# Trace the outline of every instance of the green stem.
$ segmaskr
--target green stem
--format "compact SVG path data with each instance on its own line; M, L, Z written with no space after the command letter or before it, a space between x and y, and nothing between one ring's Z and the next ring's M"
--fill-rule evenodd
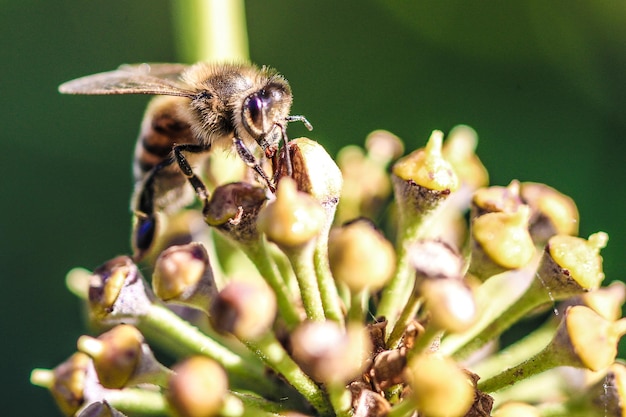
M493 321L489 324L473 338L469 340L453 354L454 358L458 360L464 359L490 341L496 338L526 314L543 303L550 301L550 294L540 279L534 279L526 292L499 316L493 317Z
M555 333L558 324L557 320L551 318L545 324L517 342L491 356L471 367L471 371L481 376L481 379L487 379L492 377L502 370L520 363L541 351L552 339Z
M369 296L369 290L365 289L357 293L353 293L351 298L350 307L348 313L348 321L353 322L362 323L364 315L364 307L367 300Z
M158 337L160 344L166 347L175 347L175 352L187 355L192 354L199 354L209 357L222 365L233 377L233 385L240 383L245 387L259 389L265 393L275 397L281 393L277 392L277 387L266 376L262 364L258 362L246 361L240 356L234 353L206 335L198 329L179 317L170 310L160 305L153 304L147 314L140 317L137 326L148 338Z
M333 412L324 392L311 380L293 360L275 337L273 333L269 332L260 339L253 341L243 341L252 351L256 352L259 356L269 367L282 376L299 392L304 396L315 409L319 412L321 416L332 416Z
M132 388L128 388L121 390L107 390L103 398L114 408L124 413L133 414L163 416L169 415L167 402L161 393L157 391L147 390Z
M409 399L404 399L393 406L387 415L387 417L410 417L415 413L416 409L415 404Z
M377 317L384 316L387 320L389 328L394 327L400 313L406 304L410 293L413 276L408 259L408 246L410 243L406 233L403 233L399 240L397 252L397 261L395 274L382 292L381 299L377 309Z
M264 239L260 237L259 241L251 243L246 245L242 244L241 246L243 250L259 271L276 295L278 308L280 316L285 320L287 327L291 329L301 322L300 314L296 310L296 305L286 284L280 275L269 253Z
M179 36L176 37L180 54L185 62L206 61L210 62L245 61L249 59L244 0L186 0L173 2L173 8L174 20Z
M338 323L342 326L344 325L344 318L339 296L337 286L330 270L328 259L328 229L321 232L316 241L313 257L314 266L323 307L325 313L325 317Z
M325 314L319 289L313 261L314 246L311 242L296 248L282 248L287 256L291 264L296 276L307 318L312 321L325 321Z
M479 381L477 388L482 391L487 393L497 391L501 389L514 384L519 381L547 370L561 365L559 358L559 353L551 343L547 347L533 357L518 365L507 369L499 374L491 378Z
M401 313L397 321L394 325L389 334L387 345L390 349L398 347L398 346L405 331L410 322L414 319L421 305L421 297L418 297L413 291L407 303Z
M335 412L336 417L350 417L351 415L352 403L351 405L352 400L350 391L346 387L341 384L337 383L332 383L327 386L327 389L331 403Z
M441 329L435 328L435 326L429 325L424 330L424 332L417 337L412 348L408 353L408 360L415 355L427 350L429 350L435 340L443 333Z

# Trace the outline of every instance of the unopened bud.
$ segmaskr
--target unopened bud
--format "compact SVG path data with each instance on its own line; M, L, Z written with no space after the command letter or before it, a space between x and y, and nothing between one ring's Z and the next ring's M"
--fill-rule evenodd
M443 133L439 131L434 131L431 136L425 148L417 150L398 161L393 167L392 171L395 176L400 179L414 184L429 190L449 193L456 190L459 184L458 178L449 162L442 157L442 152Z
M146 314L152 303L152 295L146 288L145 283L137 267L128 256L119 256L105 263L94 271L90 278L88 295L89 299L90 313L95 320L102 324L117 324L122 322L129 323L136 321L138 317Z
M216 228L225 235L237 242L247 243L252 241L256 242L258 238L257 224L257 218L260 210L266 201L266 195L264 189L245 182L236 182L220 186L215 189L205 209L204 214L206 223Z
M493 186L479 189L474 192L472 199L472 215L470 216L472 219L483 215L487 213L500 212L512 213L517 211L519 207L523 204L519 194L520 192L520 183L514 179L507 187L499 186Z
M586 306L575 306L568 309L558 329L553 343L558 345L563 351L560 356L570 356L571 360L562 365L582 367L595 371L603 369L613 363L617 355L617 345L620 339L626 332L626 319L611 321L604 318Z
M608 241L608 235L602 231L591 235L588 240L582 238L565 235L558 235L554 236L549 240L544 258L548 257L552 259L553 263L547 262L545 266L552 265L557 275L564 274L571 277L570 279L586 290L598 288L605 277L602 268L602 258L599 253L601 249L605 247ZM546 271L542 271L542 275L549 275Z
M486 186L489 181L488 172L478 157L475 152L478 140L478 136L474 129L465 125L458 125L451 130L443 146L442 153L444 157L453 167L462 184L466 184L473 189Z
M311 378L319 382L330 383L340 383L344 384L359 375L363 370L365 363L371 352L371 343L364 329L358 325L349 325L345 332L337 323L330 321L324 322L307 322L298 327L292 334L291 338L293 358Z
M213 325L219 331L231 333L243 340L256 340L271 330L276 314L276 297L270 289L260 283L238 282L233 281L227 284L219 293L210 307L210 318Z
M121 324L102 334L97 338L86 336L80 337L78 341L78 349L91 357L101 385L106 388L117 389L137 385L141 383L150 383L158 385L162 385L165 377L169 374L168 370L157 361L149 348L144 342L143 336L134 326Z
M393 246L370 222L365 219L361 219L332 230L329 239L328 255L331 270L335 279L347 285L353 293L357 293L367 288L374 291L382 287L391 277L395 269L396 258Z
M153 290L158 297L164 301L178 303L195 307L206 311L217 292L216 285L207 251L201 243L190 243L190 244L170 247L161 253L157 259L154 269L152 283Z
M470 378L453 360L434 353L424 353L415 357L409 362L408 369L409 382L412 390L412 400L416 403L419 414L428 417L461 417L465 415L472 405L474 398L474 387Z
M472 240L473 244L469 272L482 280L486 279L495 274L509 270L522 268L530 262L535 252L535 247L528 230L529 210L528 206L520 206L516 212L496 212L484 214L475 219L472 224Z
M259 213L258 226L259 230L266 234L267 239L281 246L292 248L301 246L313 240L323 228L326 222L325 212L320 204L311 195L298 191L294 180L285 176L278 184L275 200L270 203Z
M525 204L531 207L530 233L538 244L545 244L550 237L558 234L574 236L578 234L579 220L579 216L577 207L575 203L571 198L544 184L529 182L525 182L521 184L520 195Z
M57 405L63 414L67 416L72 416L78 411L85 401L85 388L88 384L87 379L87 375L91 360L85 353L76 352L64 362L60 364L53 370L34 369L31 375L31 382L35 385L41 386L49 389Z
M477 315L477 308L474 296L471 290L464 282L459 279L425 279L418 284L417 290L424 300L425 308L430 314L428 326L434 326L439 329L451 332L461 332L467 329L475 322Z
M170 407L177 417L209 417L218 415L228 391L228 381L226 373L216 362L206 357L194 356L180 363L173 368L174 372L169 381L169 390L167 396Z

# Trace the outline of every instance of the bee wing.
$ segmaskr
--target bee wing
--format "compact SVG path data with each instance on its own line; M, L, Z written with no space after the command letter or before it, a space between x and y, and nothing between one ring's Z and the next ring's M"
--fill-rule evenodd
M66 94L105 95L135 94L166 95L192 97L194 92L186 88L184 84L179 81L179 76L188 66L181 64L140 64L138 65L123 65L116 70L90 75L69 81L59 86L59 92Z

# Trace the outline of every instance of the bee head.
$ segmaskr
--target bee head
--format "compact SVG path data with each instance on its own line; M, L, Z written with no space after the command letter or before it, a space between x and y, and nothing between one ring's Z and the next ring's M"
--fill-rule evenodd
M243 126L247 132L259 145L264 150L276 145L280 141L282 134L282 127L287 121L292 101L291 91L285 80L276 80L269 83L260 89L247 96L243 102L241 118Z

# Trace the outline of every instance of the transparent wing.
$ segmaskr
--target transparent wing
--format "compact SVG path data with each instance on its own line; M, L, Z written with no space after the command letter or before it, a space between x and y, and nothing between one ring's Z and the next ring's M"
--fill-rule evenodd
M165 95L191 97L195 94L179 81L179 76L188 66L181 64L139 64L137 65L123 65L116 70L90 75L69 81L59 86L59 92L66 94L105 95L136 94Z

